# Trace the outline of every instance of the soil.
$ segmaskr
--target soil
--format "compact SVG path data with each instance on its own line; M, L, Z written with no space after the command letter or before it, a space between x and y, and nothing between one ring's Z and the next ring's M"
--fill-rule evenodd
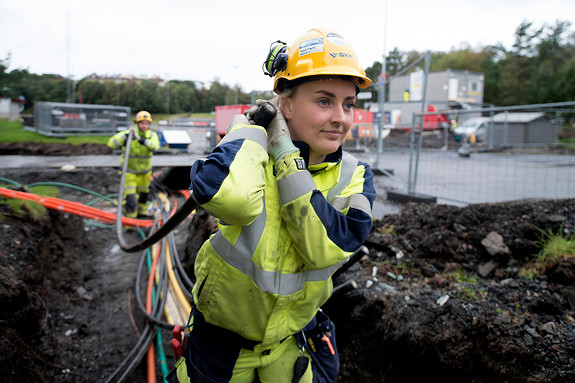
M415 203L408 203L397 213L375 220L373 229L363 248L334 276L334 295L323 308L336 323L341 368L338 383L373 382L500 382L565 383L575 381L575 256L569 253L555 261L538 264L538 278L525 278L524 270L534 267L540 241L552 232L571 237L575 232L575 199L518 201L495 204L477 204L464 207ZM16 216L8 205L0 204L1 222L0 255L0 375L4 382L104 382L129 354L146 323L133 297L140 254L125 253L119 247L114 227L105 227L71 214L51 210L46 221ZM89 168L70 171L53 170L6 169L0 176L25 185L42 181L74 184L107 196L118 191L118 169ZM179 254L189 269L200 242L216 228L209 216L200 211L177 227ZM46 154L75 155L75 147L28 145L17 154ZM61 188L62 198L87 203L94 197L73 188ZM145 381L145 361L141 361L124 382ZM167 363L170 367L176 358L166 342ZM128 232L127 240L138 241L137 232ZM16 154L0 146L0 154ZM169 341L170 333L162 330L165 341Z

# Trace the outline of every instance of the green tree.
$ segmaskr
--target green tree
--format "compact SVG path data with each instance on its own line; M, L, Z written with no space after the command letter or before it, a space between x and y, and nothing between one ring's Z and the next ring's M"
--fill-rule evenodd
M149 80L144 80L132 89L132 96L131 109L135 111L146 110L152 113L165 112L164 97L161 97L159 90L159 86L156 82Z

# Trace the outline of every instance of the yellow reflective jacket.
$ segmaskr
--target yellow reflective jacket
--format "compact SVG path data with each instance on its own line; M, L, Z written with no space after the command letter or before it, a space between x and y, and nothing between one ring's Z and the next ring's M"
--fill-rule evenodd
M138 174L145 174L152 169L152 155L160 148L160 143L158 135L155 131L149 129L144 132L138 130L140 141L133 139L131 141L129 158L127 168L127 173ZM124 147L130 130L124 130L109 138L107 145L114 150L121 149L123 150L121 158L121 167L124 162L125 151Z
M268 155L266 132L262 127L250 125L237 125L224 138L205 160L196 162L192 168L190 192L199 204L219 219L219 231L204 243L199 252L195 264L196 283L193 290L194 303L208 322L235 332L248 339L270 345L296 333L311 321L318 309L330 296L333 288L331 276L362 244L370 232L372 224L371 211L375 197L372 172L368 165L341 150L328 156L325 162L308 168L304 159L308 157L309 147L303 143L294 142L301 150L276 162Z

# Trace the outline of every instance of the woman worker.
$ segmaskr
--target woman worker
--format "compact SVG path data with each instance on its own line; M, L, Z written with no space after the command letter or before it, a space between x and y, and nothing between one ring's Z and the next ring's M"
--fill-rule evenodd
M342 144L353 122L353 108L359 88L366 88L371 84L350 45L338 34L328 30L312 29L288 46L280 42L273 44L264 66L264 72L274 77L274 92L279 95L271 101L257 100L256 105L272 103L278 110L267 129L252 122L256 106L245 115L236 115L228 128L228 133L206 159L195 163L191 171L191 194L201 206L219 219L219 231L206 241L199 251L195 265L196 284L193 289L193 306L183 354L167 379L171 382L291 382L334 381L339 367L332 324L320 309L332 293L332 275L362 244L372 228L372 206L376 195L373 185L373 174L369 166L342 151Z

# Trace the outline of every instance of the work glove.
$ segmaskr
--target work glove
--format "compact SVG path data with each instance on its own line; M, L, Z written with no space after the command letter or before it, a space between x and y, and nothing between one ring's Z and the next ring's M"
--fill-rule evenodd
M133 125L130 129L132 133L133 137L131 137L135 140L140 141L140 137L138 132L138 128L134 126Z
M229 133L234 126L240 124L250 125L250 122L247 117L243 114L237 114L235 115L234 115L226 130L226 133Z
M265 103L271 103L275 108L277 112L266 128L267 134L268 153L273 156L277 160L281 160L287 155L298 151L297 147L292 142L287 124L281 111L278 105L279 97L275 97L271 100L263 100L259 99L255 101L255 106L248 111L246 113L249 119L253 121L253 117L258 107Z

